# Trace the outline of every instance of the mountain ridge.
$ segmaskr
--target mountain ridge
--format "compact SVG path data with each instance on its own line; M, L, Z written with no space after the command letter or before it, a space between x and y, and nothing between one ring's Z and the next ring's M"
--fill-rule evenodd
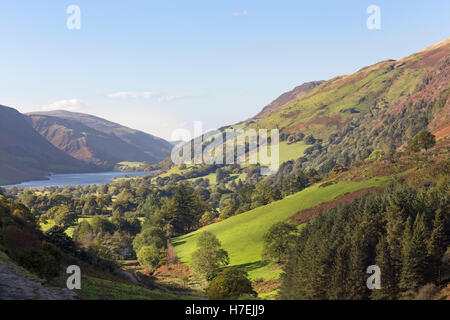
M26 113L31 119L34 127L39 132L57 147L67 152L77 158L84 161L97 163L114 164L121 161L141 161L151 163L157 163L169 155L172 147L170 143L161 138L130 128L121 125L99 117L81 113L77 113L61 110L56 111Z
M48 142L45 138L35 131L28 121L26 116L17 111L16 109L0 105L0 184L12 184L28 180L42 179L52 173L64 173L89 172L102 169L95 166L88 165L72 157L61 151Z

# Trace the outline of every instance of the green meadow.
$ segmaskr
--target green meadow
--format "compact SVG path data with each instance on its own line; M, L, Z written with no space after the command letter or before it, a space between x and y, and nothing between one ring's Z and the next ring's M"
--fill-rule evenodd
M330 201L346 193L361 189L380 185L386 178L374 178L370 180L359 182L341 182L321 189L317 184L298 193L285 198L284 199L230 218L221 222L210 225L189 234L172 239L176 254L182 263L190 264L192 255L196 249L197 238L200 232L207 231L214 233L221 242L224 249L228 251L230 258L230 266L241 268L248 272L251 279L257 279L262 278L266 280L278 278L281 270L262 261L261 256L263 245L263 236L273 224L286 220L301 210L313 207L323 202Z

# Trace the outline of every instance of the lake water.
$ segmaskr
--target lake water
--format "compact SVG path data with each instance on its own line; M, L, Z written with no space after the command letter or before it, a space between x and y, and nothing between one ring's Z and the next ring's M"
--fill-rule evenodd
M3 186L6 188L16 187L33 188L39 188L55 186L61 187L70 186L74 186L81 185L79 186L94 185L100 185L112 183L112 179L116 178L131 177L138 177L152 175L152 172L100 172L98 173L88 173L66 174L57 174L49 176L49 180L40 180L25 182L15 185Z

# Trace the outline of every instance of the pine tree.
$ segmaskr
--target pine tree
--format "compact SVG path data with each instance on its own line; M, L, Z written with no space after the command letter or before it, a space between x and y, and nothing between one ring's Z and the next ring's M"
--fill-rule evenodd
M342 246L337 249L337 253L334 259L334 264L332 269L331 280L331 288L329 294L329 298L334 300L341 300L346 299L348 294L347 289L348 275L347 277L348 269L348 257L343 246Z
M381 289L374 289L371 294L371 299L382 300L389 300L396 299L397 291L395 279L395 276L393 272L392 261L389 251L389 247L385 237L382 237L377 245L376 250L376 265L380 268L381 272Z
M400 283L399 285L403 292L403 298L411 298L411 295L421 286L425 284L426 280L426 273L428 265L428 254L425 239L425 226L422 214L417 215L415 220L412 234L408 236L408 231L410 233L408 221L405 230L405 234L403 242L402 273Z
M430 259L430 276L433 280L437 280L438 285L441 281L440 276L440 271L441 259L444 254L446 250L447 245L447 241L445 231L445 222L443 214L440 209L436 211L436 214L430 240L428 244L428 252Z
M369 291L366 282L368 277L366 271L368 266L371 265L369 254L368 256L369 246L366 237L364 233L365 228L361 225L360 227L355 233L355 234L350 252L349 259L350 263L349 268L349 289L348 298L354 300L360 300L369 298Z
M395 283L398 284L400 280L400 278L402 267L402 241L404 234L405 230L405 223L403 219L403 215L402 211L397 208L389 207L387 214L386 235L386 239L389 249L389 254L391 258L392 268L392 272L395 279ZM396 293L395 291L395 296L399 295L398 294L398 285L395 286ZM406 225L410 225L410 219L406 224ZM410 231L408 231L407 234L410 236Z

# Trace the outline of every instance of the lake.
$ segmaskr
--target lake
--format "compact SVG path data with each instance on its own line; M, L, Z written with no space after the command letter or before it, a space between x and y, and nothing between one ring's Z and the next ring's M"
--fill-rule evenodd
M55 186L60 187L70 186L74 186L81 185L79 186L94 185L100 185L112 183L112 178L135 177L147 176L155 173L149 172L119 172L115 171L113 172L83 173L71 174L58 174L52 175L47 178L50 180L39 180L24 182L20 184L4 186L2 187L7 188L17 187L32 188L39 188Z

